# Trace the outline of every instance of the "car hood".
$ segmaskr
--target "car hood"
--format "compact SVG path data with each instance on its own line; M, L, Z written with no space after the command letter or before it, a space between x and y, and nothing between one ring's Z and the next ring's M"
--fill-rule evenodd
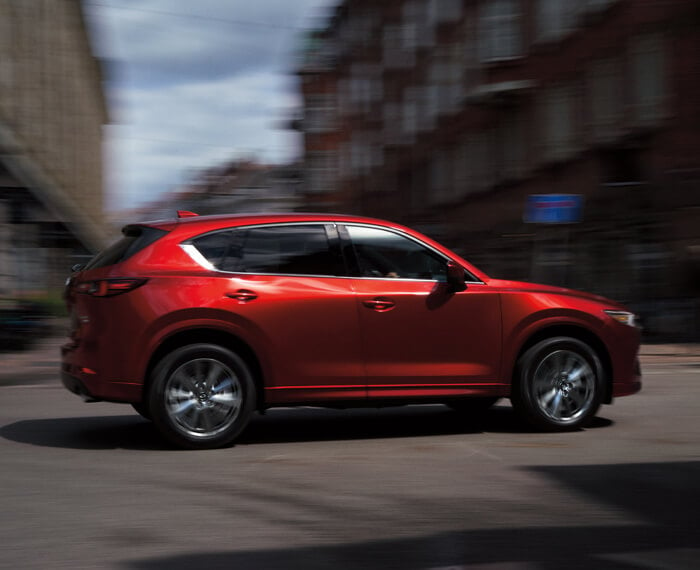
M519 291L533 293L538 293L564 295L594 301L608 306L612 308L626 309L623 305L617 302L602 296L566 288L535 283L495 279L490 279L488 283L490 287L495 287L507 291L515 292Z

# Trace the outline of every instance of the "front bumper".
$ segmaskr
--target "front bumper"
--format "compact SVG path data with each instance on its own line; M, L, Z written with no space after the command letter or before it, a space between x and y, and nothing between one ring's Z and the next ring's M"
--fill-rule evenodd
M642 386L642 377L640 361L638 357L635 358L633 373L630 380L623 382L613 382L611 395L613 398L631 395L640 391Z

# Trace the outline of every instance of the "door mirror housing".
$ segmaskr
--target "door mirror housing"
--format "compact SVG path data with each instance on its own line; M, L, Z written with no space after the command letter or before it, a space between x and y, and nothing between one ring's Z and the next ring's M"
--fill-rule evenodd
M450 292L460 292L466 290L467 287L465 281L465 272L463 268L453 261L449 261L447 264L447 284Z

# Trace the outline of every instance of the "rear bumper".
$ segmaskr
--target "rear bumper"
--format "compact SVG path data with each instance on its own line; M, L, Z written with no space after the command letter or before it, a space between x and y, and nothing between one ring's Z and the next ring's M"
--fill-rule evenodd
M100 401L100 399L93 396L83 382L78 378L65 371L61 371L61 379L63 384L66 389L82 398L87 402L93 402Z
M89 367L85 362L88 358L84 357L80 348L73 343L68 343L61 348L62 356L61 379L65 388L89 402L101 401L124 402L138 403L142 401L143 387L141 383L118 381L110 379L105 379L96 367Z

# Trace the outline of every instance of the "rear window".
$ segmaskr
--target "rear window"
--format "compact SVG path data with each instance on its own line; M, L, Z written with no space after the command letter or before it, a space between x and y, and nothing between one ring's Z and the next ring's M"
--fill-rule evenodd
M85 269L96 269L116 264L127 259L156 241L163 236L168 233L167 231L146 226L126 226L122 231L124 235L121 239L97 255L86 265Z

